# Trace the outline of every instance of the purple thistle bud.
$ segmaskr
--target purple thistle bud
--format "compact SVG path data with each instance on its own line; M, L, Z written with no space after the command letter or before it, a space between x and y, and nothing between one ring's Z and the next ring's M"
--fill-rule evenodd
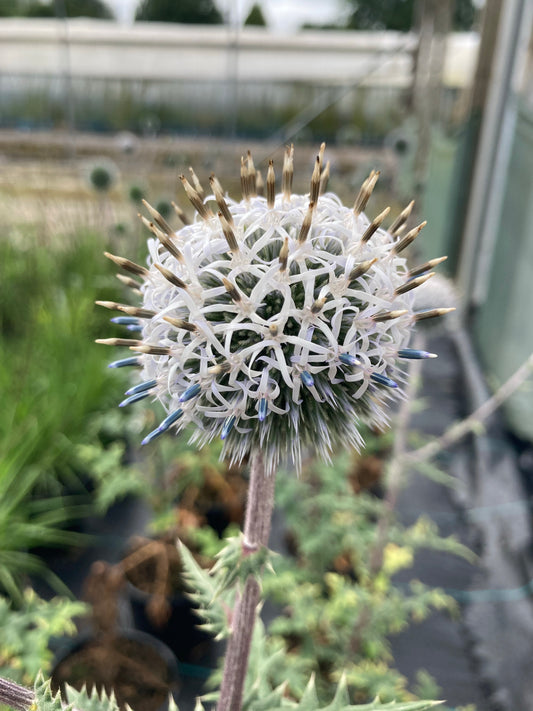
M398 384L393 380L382 374L378 373L372 373L370 377L373 381L382 385L393 388L398 388Z
M174 423L183 416L183 409L177 409L168 415L160 424L158 428L161 432L165 431Z
M135 317L129 316L118 316L110 319L111 322L120 325L140 325L139 319Z
M258 414L258 418L261 422L265 420L268 413L268 402L266 398L262 397L259 402Z
M413 349L399 349L398 352L398 357L405 359L419 359L438 358L437 354L431 353L426 351Z
M306 387L310 388L314 387L314 380L312 375L306 371L302 371L300 375L302 381Z
M151 432L141 441L141 445L145 445L148 444L158 437L162 435L165 431L158 428Z
M194 398L199 394L201 390L201 385L197 384L190 385L183 393L178 400L183 403L188 401Z
M142 362L140 358L136 357L130 357L114 361L108 365L108 368L118 368L132 366L142 366Z
M136 385L125 392L125 395L129 396L144 392L153 388L156 386L157 382L156 380L148 380L150 381L145 381Z
M232 430L236 420L235 416L229 416L231 417L227 418L223 425L220 437L223 440L225 440L230 432Z
M120 403L119 402L119 407L124 407L139 401L147 397L151 393L147 392L141 392L131 396L127 398Z
M350 366L354 366L359 364L360 362L356 357L351 354L345 353L339 355L339 360L345 365Z

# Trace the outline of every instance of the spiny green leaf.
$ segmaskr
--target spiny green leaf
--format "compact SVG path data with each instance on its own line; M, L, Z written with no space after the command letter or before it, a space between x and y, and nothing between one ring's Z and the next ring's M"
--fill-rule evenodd
M112 692L108 695L104 689L99 693L95 687L89 692L84 685L80 691L70 686L66 686L66 694L69 701L74 708L83 711L119 711L119 707L114 692Z
M179 542L179 550L183 566L183 577L189 589L188 595L198 607L197 613L205 622L204 628L215 635L218 640L227 636L228 628L225 609L222 600L216 597L217 592L216 581L212 573L201 568L185 545Z
M60 694L58 693L54 695L51 688L51 681L43 677L42 673L39 673L35 682L34 688L35 696L35 711L72 711L73 706L70 704L66 707L64 707Z

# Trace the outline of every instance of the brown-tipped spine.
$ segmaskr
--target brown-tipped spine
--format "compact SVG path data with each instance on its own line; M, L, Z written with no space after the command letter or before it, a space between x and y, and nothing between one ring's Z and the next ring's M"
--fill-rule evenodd
M239 246L234 232L231 225L225 218L221 211L218 214L224 236L228 244L229 248L231 252L235 253L239 251Z
M286 146L284 157L282 176L282 192L285 199L290 200L292 191L292 187L294 168L293 164L294 150L294 146L291 144L290 146Z
M161 273L168 282L179 288L183 289L187 289L187 284L176 275L168 269L161 265L155 263L154 265L157 270Z
M377 258L372 258L374 259L364 261L360 263L355 267L353 268L348 277L348 279L350 282L358 278L367 272L378 260Z
M141 284L135 280L127 276L118 273L114 276L123 284L136 292L141 293L140 290Z
M242 196L245 201L249 201L250 197L249 187L248 172L248 168L247 163L241 155L241 167L240 172L241 186Z
M269 160L269 163L267 175L266 189L267 197L267 205L271 210L274 206L275 202L275 174L272 160Z
M153 318L157 312L139 307L132 306L115 302L96 300L95 304L111 310L116 310L138 318Z
M144 199L142 199L142 203L148 211L153 220L166 235L171 235L174 231L168 223L160 213L154 208Z
M310 230L312 222L312 218L314 207L314 203L310 202L308 208L307 212L304 218L300 232L298 238L298 243L303 244L306 240Z
M372 170L368 177L366 178L361 187L355 201L353 211L356 216L363 212L372 194L380 174L380 171Z
M131 346L130 350L146 354L153 355L160 355L167 356L171 355L171 349L167 347L155 345L145 344L139 344L141 345Z
M310 190L310 203L316 206L320 192L321 165L320 156L317 156L316 159L311 179Z
M402 211L398 216L393 222L388 230L393 236L397 234L397 230L405 224L411 213L414 205L414 200L412 200Z
M428 261L423 264L413 268L414 269L409 270L408 275L409 277L413 277L418 276L427 272L431 270L438 265L447 260L447 255L442 257L433 259Z
M226 202L221 184L220 183L214 174L211 174L209 181L218 206L220 211L224 217L227 222L232 225L233 223L233 217Z
M401 310L395 310L382 312L375 315L371 318L376 322L382 322L395 319L400 317L408 313L409 310L403 309Z
M413 317L416 322L437 317L443 316L456 310L454 306L449 308L438 308L417 313L414 314Z
M285 237L283 244L280 250L279 257L280 271L283 272L287 269L289 253L289 242L288 237Z
M124 347L141 346L143 342L140 340L135 339L117 338L110 338L106 339L96 339L95 343L113 346Z
M394 245L393 252L396 254L398 254L408 247L417 237L421 231L426 225L428 221L424 221L410 231Z
M164 316L163 319L173 326L179 329L186 330L190 332L194 332L198 330L197 326L185 320L171 317L169 316Z
M182 183L188 198L202 219L207 220L213 217L211 210L204 204L199 194L190 184L184 175L180 175L179 179Z
M236 286L231 283L227 278L223 277L222 280L226 290L234 302L241 302L241 295Z
M320 298L315 300L311 306L310 310L312 314L317 314L321 311L324 306L326 302L326 297L322 297Z
M129 272L138 276L147 277L149 273L146 268L135 263L128 259L112 254L108 252L104 252L105 256L116 264L121 268Z
M189 170L194 188L202 201L205 197L205 192L195 172L192 167L189 167Z
M319 194L322 195L326 192L330 175L330 161L328 160L325 167L322 171L320 178Z
M387 207L378 215L374 218L365 231L361 239L361 243L367 243L370 239L380 227L390 211L390 207Z
M228 373L231 369L231 365L227 362L222 362L208 368L208 372L213 375L219 375Z
M148 220L142 215L139 214L139 216L146 227L159 239L161 243L167 250L171 254L179 261L183 263L183 255L179 249L173 244L172 239L169 235L164 233L158 226Z
M435 272L431 272L421 276L411 279L399 287L394 292L395 296L402 295L423 284L436 274Z
M250 195L253 197L257 196L256 175L256 171L253 160L252 155L250 149L247 152L247 162L248 182Z
M182 223L185 226L191 223L189 220L186 216L183 210L173 201L171 201L171 204L176 214Z

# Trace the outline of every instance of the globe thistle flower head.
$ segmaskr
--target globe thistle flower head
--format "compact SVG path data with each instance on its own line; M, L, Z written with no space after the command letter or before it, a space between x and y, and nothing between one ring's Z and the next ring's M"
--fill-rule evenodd
M122 277L142 298L142 306L97 302L122 313L117 322L138 331L134 339L106 339L99 342L130 347L136 354L111 364L112 368L133 365L141 369L140 382L127 391L123 406L148 397L160 400L168 415L142 442L148 443L168 431L193 426L192 439L201 445L219 437L224 441L223 454L235 463L260 448L268 468L275 469L281 459L292 460L298 469L304 449L311 448L327 460L335 449L361 445L360 424L386 425L391 401L401 396L403 379L401 359L435 357L429 353L408 349L409 336L418 317L413 308L412 291L432 276L430 267L410 276L403 251L426 224L405 232L412 203L384 230L388 208L371 221L363 213L379 175L373 171L363 184L352 207L345 207L335 194L326 192L329 166L323 167L323 145L313 170L309 192L302 195L292 193L293 148L286 149L279 193L272 161L269 165L264 185L250 155L241 161L242 200L235 201L226 196L217 178L211 175L208 195L191 169L191 182L181 175L184 191L197 212L194 221L173 232L166 219L145 202L150 218L141 218L154 235L148 242L149 255L146 268L111 254L107 257L138 278Z

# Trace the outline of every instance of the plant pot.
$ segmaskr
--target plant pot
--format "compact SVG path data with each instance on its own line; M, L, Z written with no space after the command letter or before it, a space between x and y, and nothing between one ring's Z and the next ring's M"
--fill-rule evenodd
M202 663L209 653L212 637L199 627L201 620L196 614L194 605L186 593L186 587L181 578L181 561L174 543L148 541L147 545L157 544L166 546L168 551L168 571L164 580L158 579L158 567L160 563L155 556L146 559L124 573L126 583L124 588L130 607L135 627L157 638L170 648L181 662ZM132 550L140 550L142 546Z
M58 653L52 674L52 684L54 691L61 689L63 694L65 682L80 690L85 684L89 689L94 686L99 690L105 688L108 693L113 689L120 707L124 708L126 704L137 711L167 711L169 694L176 698L179 690L179 672L175 656L161 641L136 630L120 630L114 635L104 635L97 637L90 634L82 634L74 640L69 640Z

